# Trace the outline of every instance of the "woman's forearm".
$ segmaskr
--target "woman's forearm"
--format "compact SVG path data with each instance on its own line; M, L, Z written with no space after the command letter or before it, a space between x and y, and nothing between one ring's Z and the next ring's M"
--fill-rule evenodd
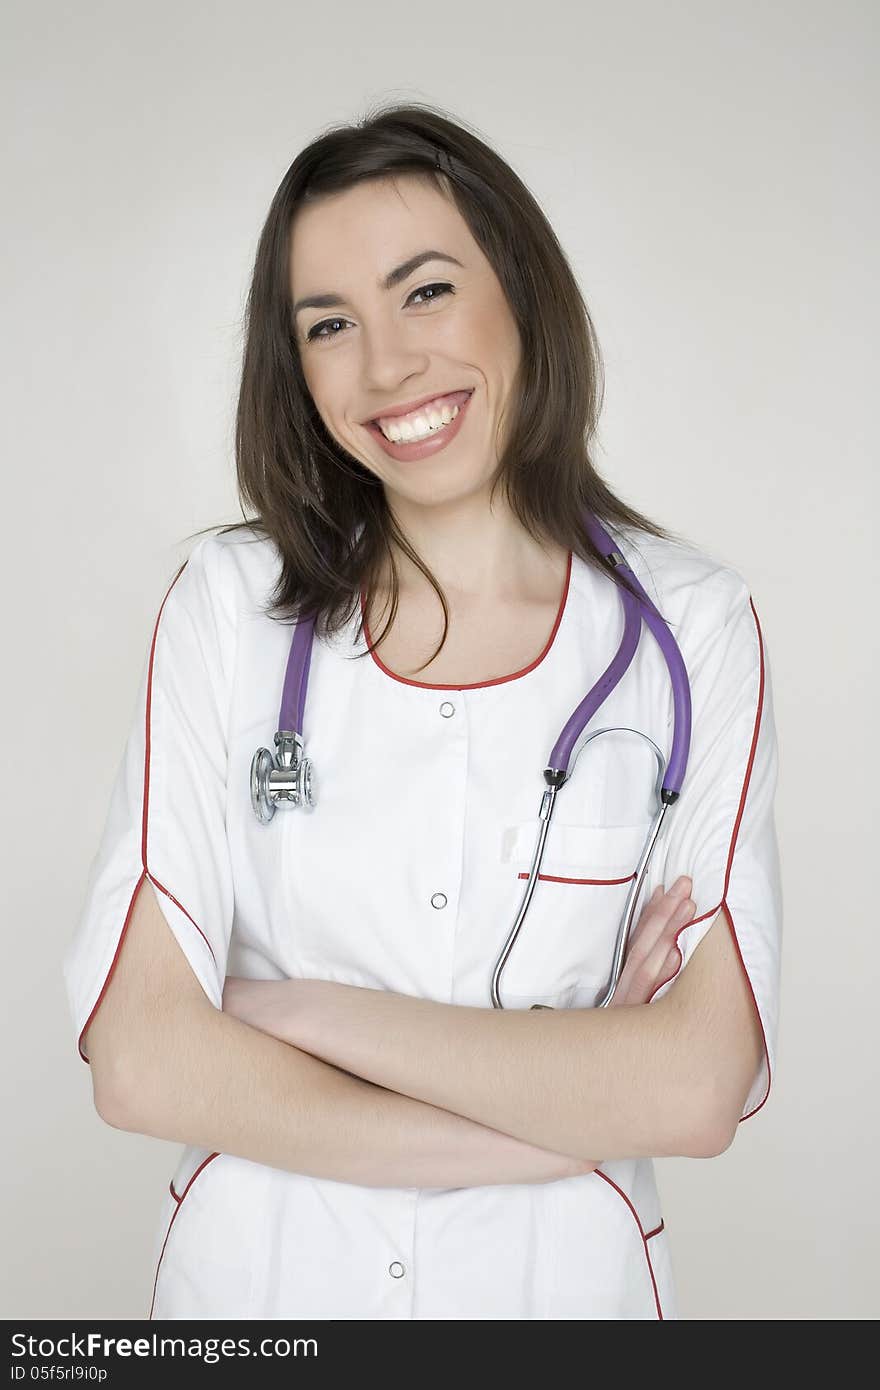
M702 1117L702 1077L694 1038L665 1000L644 1008L663 981L673 977L681 960L676 936L693 915L690 878L682 875L667 893L660 885L641 911L610 1008L600 1010L502 1011L440 1002L318 978L251 979L226 976L222 1009L261 1031L374 1084L453 1113L551 1152L624 1156L701 1152L705 1145L693 1114ZM719 955L714 943L702 952L706 963ZM716 973L736 966L718 959ZM588 1171L600 1161L581 1157Z
M114 1095L126 1097L101 1113L115 1127L239 1156L285 1170L368 1186L441 1188L549 1181L591 1171L594 1164L539 1148L441 1108L399 1094L337 1068L208 1005L195 1007L191 999L152 1023L148 1036L132 1037L123 1074Z
M259 982L227 980L223 1000L240 1019L244 1011L264 1031L371 1082L562 1154L629 1157L695 1153L703 1142L695 1117L700 1116L707 1087L696 1041L668 1000L627 1008L542 1011L489 1009L441 1002L365 987L312 978Z

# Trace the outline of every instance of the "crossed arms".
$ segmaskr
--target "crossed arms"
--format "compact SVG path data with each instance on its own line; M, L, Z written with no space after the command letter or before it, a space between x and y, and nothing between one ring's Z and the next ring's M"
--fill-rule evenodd
M663 999L642 1003L669 974L670 928L646 929L632 947L613 1008L543 1011L470 1008L321 980L228 981L221 1012L208 1000L166 923L147 880L136 902L110 984L84 1042L91 1063L95 1103L101 1118L115 1127L240 1156L279 1168L363 1185L437 1187L544 1181L590 1171L603 1157L719 1154L730 1144L764 1050L759 1022L723 910Z

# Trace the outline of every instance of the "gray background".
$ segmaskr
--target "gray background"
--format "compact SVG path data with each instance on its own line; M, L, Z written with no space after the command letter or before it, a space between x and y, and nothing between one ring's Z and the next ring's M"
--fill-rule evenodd
M876 811L876 462L877 186L870 167L877 136L877 7L869 3L447 4L426 14L405 3L319 7L292 4L14 4L2 18L4 353L4 914L8 956L4 1016L4 1317L145 1317L154 1273L148 1256L177 1146L111 1129L97 1117L62 990L61 960L81 906L157 609L194 528L237 517L231 441L244 295L259 229L276 186L298 149L331 122L356 118L373 100L426 100L469 122L513 164L541 202L573 262L598 329L608 374L597 461L614 488L747 576L765 632L774 684L781 761L778 812L786 911L779 1063L769 1100L719 1159L657 1162L685 1319L875 1318L878 926L870 872Z

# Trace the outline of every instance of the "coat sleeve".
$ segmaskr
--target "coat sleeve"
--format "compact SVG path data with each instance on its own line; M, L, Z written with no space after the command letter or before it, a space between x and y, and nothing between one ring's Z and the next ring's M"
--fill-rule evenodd
M724 571L721 597L695 601L704 614L693 622L699 638L687 644L679 637L691 684L693 728L689 762L679 801L670 809L666 851L645 886L648 894L659 881L668 886L682 873L693 879L694 919L676 937L681 958L676 971L651 997L659 998L669 989L720 912L726 915L757 1011L763 1035L764 1055L740 1118L749 1118L766 1102L776 1061L783 906L780 863L774 813L778 758L769 662L762 628L746 582L735 571Z
M84 905L64 958L63 975L79 1051L84 1061L83 1034L99 1008L116 965L140 884L149 879L167 922L206 996L220 1009L233 916L233 881L226 832L227 731L236 635L234 607L224 580L223 545L210 535L199 542L168 588L157 614L141 675L134 716L115 779L102 836L89 870Z

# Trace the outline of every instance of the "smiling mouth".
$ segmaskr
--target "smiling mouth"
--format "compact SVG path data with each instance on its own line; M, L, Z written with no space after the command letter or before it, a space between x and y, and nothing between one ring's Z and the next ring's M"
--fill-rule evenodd
M378 432L391 443L414 443L438 433L454 421L473 393L472 389L446 393L406 415L398 416L379 416L369 421L368 427Z

